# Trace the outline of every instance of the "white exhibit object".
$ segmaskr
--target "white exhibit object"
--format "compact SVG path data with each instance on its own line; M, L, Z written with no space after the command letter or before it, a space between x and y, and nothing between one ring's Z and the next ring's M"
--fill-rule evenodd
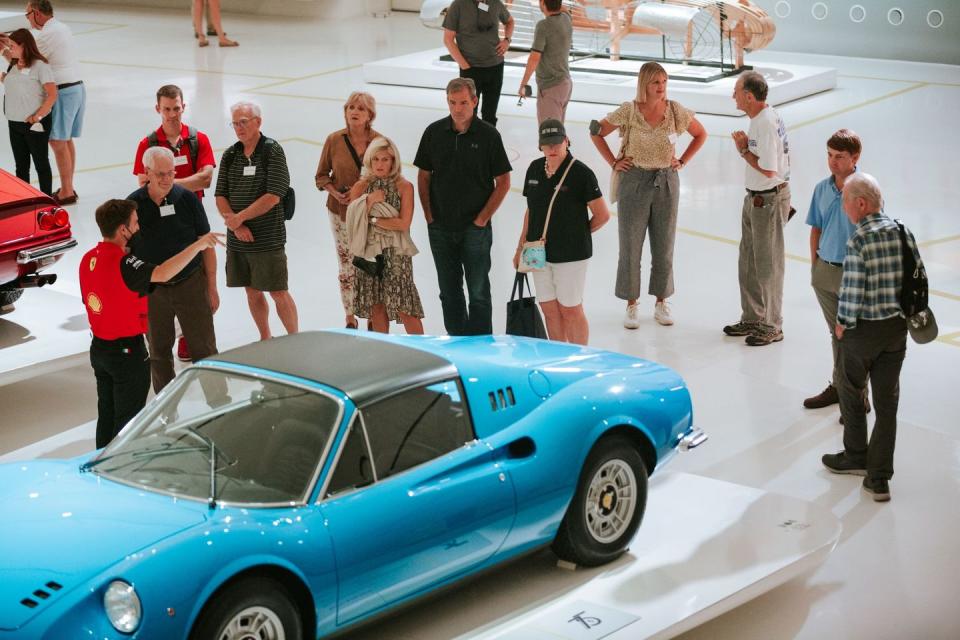
M630 100L636 95L636 74L644 61L593 59L572 62L570 66L573 80L572 101L615 105ZM363 64L363 80L368 83L444 89L449 81L459 74L455 61L440 59L448 53L443 48L424 51ZM801 65L773 63L754 65L755 69L764 75L769 85L768 102L774 106L835 88L837 82L836 69ZM708 82L700 82L670 79L670 98L699 113L734 116L741 116L731 96L737 77L733 75ZM504 72L503 95L513 95L522 77L527 54L509 55ZM662 63L669 74L680 73L690 77L697 69L681 64ZM716 70L705 66L703 73L713 75Z
M660 31L663 35L681 38L686 37L689 24L700 10L693 7L656 3L642 3L635 8L632 21L636 25L645 25L653 27Z
M559 640L669 638L683 633L770 590L822 564L839 540L842 528L839 520L828 510L805 501L700 476L682 473L666 473L651 480L647 515L626 557L603 569L587 581L548 599L532 599L507 616L458 638L462 640Z

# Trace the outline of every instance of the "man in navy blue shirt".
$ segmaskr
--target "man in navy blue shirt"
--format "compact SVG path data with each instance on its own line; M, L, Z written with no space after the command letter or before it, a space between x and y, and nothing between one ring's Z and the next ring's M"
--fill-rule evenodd
M448 83L446 95L450 115L429 125L422 136L414 162L418 169L418 192L428 225L429 240L437 271L445 329L449 335L479 335L492 333L492 306L489 277L492 241L491 219L509 191L511 167L499 133L494 127L474 116L477 98L474 82L468 78L456 78ZM469 307L464 296L464 281L469 295Z
M804 400L804 406L811 409L825 407L838 403L838 387L839 343L834 333L838 309L838 300L847 241L856 229L844 212L842 205L842 192L845 181L856 172L862 146L859 136L849 129L839 129L827 140L827 163L831 175L818 183L815 187L806 221L810 227L810 245L812 269L811 283L824 316L832 343L833 367L830 382L822 392ZM869 402L865 400L866 407L869 411Z
M190 347L190 356L196 361L217 353L212 315L220 305L216 284L216 255L213 249L206 249L170 280L154 289L148 299L148 338L153 389L159 393L175 376L172 351L175 340L174 317L178 319L185 338ZM158 265L179 252L211 230L203 205L194 193L175 184L175 161L173 152L164 146L149 147L142 155L148 183L127 197L137 203L140 232L132 245L138 257Z

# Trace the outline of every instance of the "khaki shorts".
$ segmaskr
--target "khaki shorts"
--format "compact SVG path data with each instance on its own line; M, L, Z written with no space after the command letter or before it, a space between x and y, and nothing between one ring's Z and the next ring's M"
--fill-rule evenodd
M558 263L547 262L545 268L532 273L534 281L536 296L539 302L547 302L555 300L563 307L575 307L582 304L587 270L589 259L570 262Z
M228 287L247 287L262 291L287 291L288 284L287 258L283 249L263 252L243 252L227 250L226 263L226 278Z

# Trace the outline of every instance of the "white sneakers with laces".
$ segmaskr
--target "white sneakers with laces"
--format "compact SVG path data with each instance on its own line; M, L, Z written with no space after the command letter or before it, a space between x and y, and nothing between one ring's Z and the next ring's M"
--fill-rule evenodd
M628 304L623 322L623 326L628 329L636 329L640 326L639 313L639 309L637 304Z
M661 325L666 326L670 326L674 324L674 322L672 318L669 304L665 300L656 302L655 306L654 317L655 321Z

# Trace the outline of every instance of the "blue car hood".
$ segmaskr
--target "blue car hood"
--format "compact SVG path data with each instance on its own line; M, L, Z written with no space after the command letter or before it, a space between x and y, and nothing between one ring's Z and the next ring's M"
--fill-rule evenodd
M0 465L0 625L0 629L17 629L44 609L45 599L33 593L40 589L56 597L84 584L125 557L206 519L206 505L152 493L116 483L90 472L79 473L79 461L49 461L41 460ZM28 607L22 601L31 598L38 606ZM62 588L57 589L47 586L51 581Z

